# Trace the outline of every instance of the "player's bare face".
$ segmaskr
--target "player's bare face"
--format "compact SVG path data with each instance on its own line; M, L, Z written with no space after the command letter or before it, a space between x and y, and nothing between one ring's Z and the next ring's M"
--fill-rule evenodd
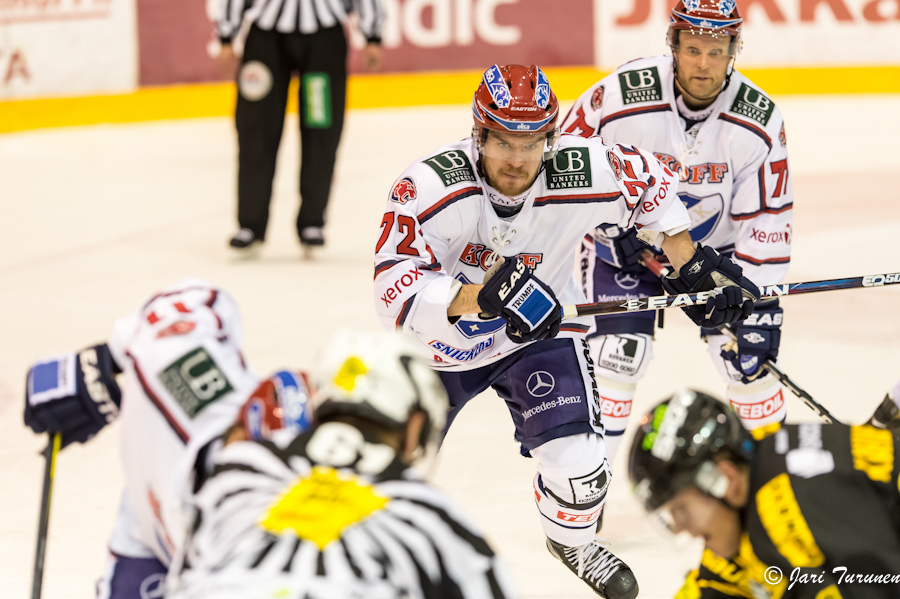
M741 524L738 511L727 506L722 502L693 487L689 487L677 495L662 508L668 512L671 527L675 533L685 532L696 538L705 540L705 546L719 556L728 558L736 554L739 548L741 532Z
M518 196L527 191L535 181L542 162L546 134L512 133L489 131L482 149L482 164L488 183L498 191L507 196Z
M682 31L679 35L678 49L674 52L677 70L676 79L678 86L684 95L685 103L691 109L699 110L713 103L721 90L727 74L727 70L732 57L729 52L731 42L729 36L719 37Z

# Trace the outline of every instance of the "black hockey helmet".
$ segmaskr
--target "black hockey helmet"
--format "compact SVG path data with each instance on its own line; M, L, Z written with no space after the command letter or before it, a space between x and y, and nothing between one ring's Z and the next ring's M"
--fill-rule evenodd
M725 455L737 462L748 462L754 450L753 439L731 407L704 393L692 390L680 390L654 408L641 419L629 455L629 474L637 496L648 511L653 511L661 507L682 490L692 485L713 496L720 498L724 496L727 482L715 466L714 455Z

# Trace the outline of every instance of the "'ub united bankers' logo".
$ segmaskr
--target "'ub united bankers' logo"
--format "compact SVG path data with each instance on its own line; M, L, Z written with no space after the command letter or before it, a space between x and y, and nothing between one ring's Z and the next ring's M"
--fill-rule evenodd
M679 197L687 209L691 220L691 227L690 234L693 241L698 242L703 242L710 236L721 219L724 211L724 203L721 194L699 197L686 193L678 193Z

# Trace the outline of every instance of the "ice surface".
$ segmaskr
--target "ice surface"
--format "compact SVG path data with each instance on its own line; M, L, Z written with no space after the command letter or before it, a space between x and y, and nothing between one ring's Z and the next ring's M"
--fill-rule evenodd
M25 369L35 358L107 339L114 319L133 310L154 291L188 274L203 277L229 290L242 306L248 361L261 373L285 366L308 367L323 341L338 326L378 329L372 302L372 254L385 199L394 178L414 159L468 134L471 124L468 106L360 111L348 115L327 227L328 245L314 261L301 261L295 231L298 144L295 118L288 121L282 147L267 242L258 262L230 262L225 243L235 229L235 137L231 121L219 119L46 130L0 136L0 222L4 252L0 252L0 517L0 597L26 597L30 588L43 462L37 454L46 442L23 427L21 413ZM796 204L794 258L787 280L796 281L900 271L896 242L900 234L898 96L775 97L785 115ZM435 471L435 482L466 507L510 565L524 597L532 599L556 597L589 598L595 595L546 552L531 489L534 462L519 457L504 403L489 391L466 407L450 432ZM900 288L886 288L811 295L784 300L785 317L782 367L837 416L848 421L863 421L900 377ZM48 599L89 598L106 559L106 545L122 485L118 453L118 428L114 424L87 445L67 448L58 459L43 596ZM697 545L675 546L644 519L627 486L623 448L618 458L602 534L613 542L612 550L635 569L645 599L672 597L686 571L698 561ZM656 358L638 392L633 412L642 413L676 386L693 386L721 395L723 388L692 325L676 310L657 337ZM789 420L813 420L812 412L790 397Z

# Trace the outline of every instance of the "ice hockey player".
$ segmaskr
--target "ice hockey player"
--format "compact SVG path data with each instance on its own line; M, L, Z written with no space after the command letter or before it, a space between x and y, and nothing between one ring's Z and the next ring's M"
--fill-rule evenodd
M328 599L420 597L424 599L501 599L516 596L505 568L465 516L439 492L426 484L411 466L434 454L447 414L447 395L437 375L430 369L417 344L402 333L340 335L326 352L317 378L321 386L313 398L314 427L299 436L232 442L210 455L211 471L196 495L197 518L182 555L177 556L169 577L169 599L239 599L274 597Z
M631 144L650 150L657 159L680 175L679 197L690 213L692 239L734 260L754 283L761 286L780 283L788 268L792 238L792 194L783 117L769 96L733 67L741 46L742 16L733 0L683 0L672 8L667 42L673 54L628 62L581 94L562 124L562 132L584 136L601 136L606 143ZM726 336L706 330L709 352L727 387L726 396L750 430L760 429L760 436L783 421L786 413L784 387L760 365L778 355L782 309L773 302L757 304L755 312L737 327L737 347L727 344ZM636 390L653 357L654 318L652 313L597 318L588 335L603 403L608 451L612 457L621 441ZM591 301L610 301L658 294L658 279L638 263L644 244L637 242L635 229L602 225L584 240L580 261L584 291Z
M675 292L723 287L708 305L688 307L697 323L711 327L748 316L759 291L734 264L707 246L695 249L688 233L689 219L685 207L675 198L676 176L649 153L628 145L605 146L601 139L558 134L558 103L545 74L537 66L495 65L486 70L472 100L474 126L471 138L446 146L409 166L398 178L390 191L375 254L375 299L377 312L386 328L401 327L411 332L430 354L450 397L450 422L467 401L491 386L506 401L524 454L536 458L535 497L550 551L598 594L612 599L633 598L638 586L631 570L594 539L610 476L600 414L600 399L585 338L590 318L561 321L560 305L586 301L571 270L579 242L594 226L604 223L639 227L642 237L662 247L681 274L666 283Z
M674 532L685 532L706 542L700 568L691 572L677 599L769 598L774 599L875 599L900 597L900 494L897 487L900 470L900 432L863 425L792 424L759 441L753 439L731 407L703 393L685 390L676 393L642 418L630 452L629 473L638 498L649 512L657 512Z
M198 279L186 279L156 294L136 312L116 322L110 342L37 361L28 373L24 422L37 432L61 432L63 447L75 441L85 442L118 416L121 423L121 451L126 487L109 547L111 558L97 591L100 599L137 599L160 591L170 560L182 540L184 528L181 499L189 485L196 452L234 423L239 411L261 380L248 368L241 353L242 331L239 309L230 295ZM285 376L278 386L293 385L301 395L303 379Z

